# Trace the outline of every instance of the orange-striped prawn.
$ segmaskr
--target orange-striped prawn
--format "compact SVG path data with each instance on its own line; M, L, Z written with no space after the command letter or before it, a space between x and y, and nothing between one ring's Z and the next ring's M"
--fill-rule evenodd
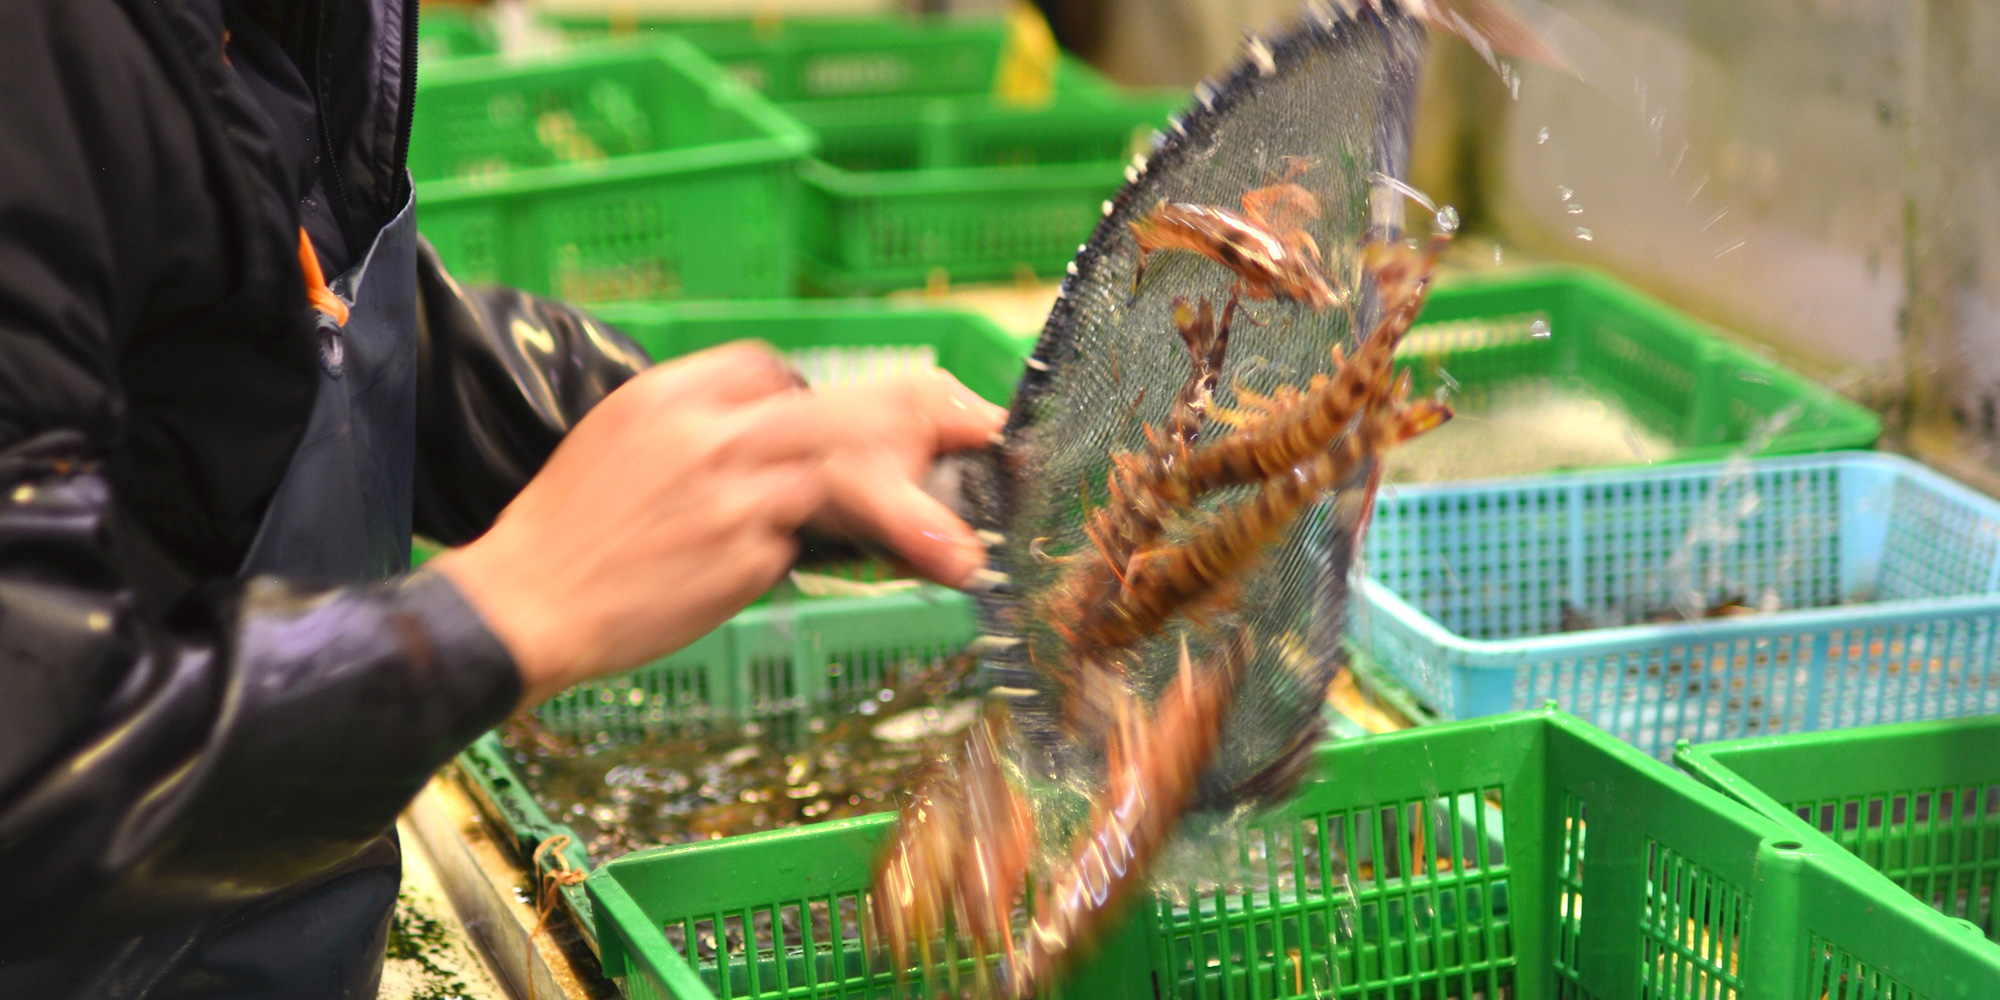
M1396 349L1424 304L1433 267L1445 244L1441 239L1421 251L1395 244L1373 244L1363 254L1375 278L1384 312L1374 329L1351 358L1343 358L1338 348L1334 349L1335 374L1315 376L1306 391L1284 390L1267 400L1238 389L1237 396L1262 416L1225 416L1241 426L1238 431L1194 452L1180 468L1154 468L1124 486L1125 491L1158 497L1158 502L1174 506L1221 487L1258 483L1287 470L1327 447L1386 385Z
M1249 401L1261 416L1227 418L1242 425L1237 432L1195 449L1176 451L1157 440L1149 455L1119 454L1107 479L1111 501L1092 512L1084 527L1091 544L1052 593L1050 620L1071 640L1072 648L1087 654L1119 644L1091 638L1089 630L1072 625L1105 608L1112 595L1131 588L1128 567L1141 548L1157 540L1171 520L1205 494L1224 487L1255 484L1282 477L1281 482L1298 483L1297 469L1329 449L1370 401L1386 395L1395 348L1420 310L1433 266L1446 241L1436 240L1421 252L1398 244L1376 244L1364 251L1364 263L1376 274L1383 315L1370 336L1350 359L1335 351L1336 374L1316 377L1306 392L1287 391ZM1401 435L1380 443L1350 438L1355 455L1342 462L1351 469L1371 447L1391 447L1449 417L1419 409L1416 422ZM1206 314L1206 301L1200 314L1180 324L1192 354L1206 330L1199 316ZM1192 378L1183 393L1183 399L1201 389ZM1179 423L1174 436L1188 440ZM1201 361L1196 359L1196 378L1202 375ZM1178 407L1172 420L1184 420Z
M1148 215L1129 224L1139 250L1133 286L1141 282L1150 255L1167 249L1196 253L1225 266L1237 275L1237 292L1252 299L1280 298L1300 303L1319 313L1340 301L1325 275L1320 248L1303 226L1324 214L1317 197L1290 179L1309 167L1295 161L1283 181L1246 192L1241 213L1214 206L1162 201Z
M903 813L897 837L876 869L875 919L898 970L910 967L909 942L917 943L919 962L931 965L931 941L945 929L945 916L953 916L971 939L984 992L1024 1000L1050 979L1123 901L1178 822L1215 747L1251 646L1247 631L1237 633L1216 662L1197 671L1183 642L1178 677L1151 711L1108 675L1096 675L1088 694L1106 724L1107 791L1050 875L1018 940L1011 919L1013 901L1022 893L1036 837L1023 800L1004 780L991 729L982 725L969 739L965 756L922 786ZM993 991L989 957L999 959L1000 989Z
M1106 791L1094 807L1088 823L1048 879L1028 922L1023 951L1009 971L1009 996L1024 1000L1055 975L1080 945L1090 944L1094 930L1123 905L1158 851L1164 847L1192 799L1199 778L1220 741L1222 723L1234 701L1237 682L1250 658L1251 643L1248 631L1238 631L1213 663L1196 670L1183 640L1177 677L1150 712L1116 681L1099 674L1092 694L1108 718Z
M1154 706L1143 705L1112 666L1179 617L1198 629L1210 615L1226 613L1227 595L1265 556L1302 512L1363 469L1376 455L1450 418L1443 402L1408 400L1409 380L1392 376L1393 351L1420 307L1441 240L1424 250L1382 243L1363 248L1363 265L1375 279L1383 316L1360 349L1306 387L1259 397L1237 390L1243 412L1222 415L1235 429L1206 444L1196 444L1211 413L1239 293L1253 294L1247 278L1217 317L1209 300L1175 303L1175 324L1190 355L1190 371L1160 433L1148 427L1145 453L1114 455L1109 500L1085 519L1091 545L1074 554L1042 611L1064 642L1059 654L1027 657L1069 688L1071 717L1101 749L1108 768L1086 825L1043 878L1023 931L1013 922L1014 904L1024 897L1037 834L1024 797L1012 786L997 754L1008 724L996 714L977 727L956 761L919 785L876 869L876 924L899 970L909 969L913 941L923 966L933 964L932 941L952 927L971 939L978 991L1024 1000L1051 980L1130 892L1194 800L1252 648L1247 629L1234 629L1215 662L1196 668L1183 645L1178 677ZM1304 730L1256 780L1279 794L1312 742ZM1219 488L1256 486L1255 495L1205 516L1199 502ZM1275 199L1303 219L1301 202Z
M1192 370L1170 412L1168 441L1178 444L1181 454L1193 445L1207 418L1226 354L1230 329L1239 300L1232 295L1218 322L1209 299L1203 298L1197 307L1190 307L1186 299L1177 297L1173 302L1175 325L1190 355ZM1162 460L1171 460L1173 449L1168 443L1155 442L1154 454Z
M898 835L878 861L875 875L876 925L898 971L910 967L909 944L916 943L923 966L932 963L928 945L944 929L947 916L1005 956L1015 950L1011 918L1015 898L1021 893L1036 840L1026 799L1007 782L998 749L1005 719L991 713L973 727L959 756L932 770L918 785L899 815Z
M1168 414L1168 435L1163 441L1148 424L1145 429L1152 446L1151 462L1169 466L1177 455L1185 456L1207 420L1226 354L1229 332L1239 301L1232 295L1218 322L1210 301L1205 298L1192 308L1184 298L1174 299L1174 320L1190 359L1190 373ZM1094 510L1084 529L1098 550L1099 558L1078 566L1075 578L1055 591L1057 620L1074 620L1116 580L1114 567L1122 565L1139 545L1155 537L1165 522L1151 515L1163 512L1158 505L1140 502L1144 496L1129 496L1122 492L1121 474L1116 469L1107 479L1111 502Z
M1223 592L1257 563L1301 511L1360 468L1363 461L1449 420L1452 410L1441 401L1425 400L1395 409L1371 410L1359 428L1330 450L1324 451L1265 481L1257 495L1225 510L1185 545L1162 545L1136 552L1124 570L1122 587L1113 599L1102 603L1076 627L1074 643L1089 649L1125 647L1158 630L1170 618Z

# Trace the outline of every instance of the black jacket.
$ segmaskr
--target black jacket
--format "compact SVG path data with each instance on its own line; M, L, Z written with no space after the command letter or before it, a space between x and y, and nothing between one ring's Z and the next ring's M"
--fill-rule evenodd
M446 581L420 573L374 585L326 588L301 580L238 579L236 572L303 429L317 383L314 328L297 262L297 230L304 224L331 276L401 207L415 65L414 4L388 0L12 0L0 6L0 961L128 934L232 907L350 857L379 835L434 768L508 712L520 695L510 657ZM586 332L587 318L524 294L459 290L426 251L422 261L416 529L450 543L476 536L537 469L572 421L646 361L629 342ZM546 339L495 335L519 319L546 329Z

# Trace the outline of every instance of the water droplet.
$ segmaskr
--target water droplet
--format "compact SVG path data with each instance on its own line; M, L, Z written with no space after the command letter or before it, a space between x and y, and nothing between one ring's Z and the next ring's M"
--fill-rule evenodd
M1590 242L1594 240L1594 234L1587 228L1581 227L1577 227L1574 232L1575 237L1579 240L1585 242Z
M1719 258L1745 246L1747 241L1739 239L1717 251L1714 256Z
M1547 126L1543 126L1536 132L1536 144L1546 144L1550 135L1550 131Z
M1560 200L1566 203L1571 201L1574 196L1574 191L1568 187L1559 185L1556 189Z
M1572 202L1566 206L1566 213L1574 215L1582 214L1584 210L1580 203Z
M1502 249L1497 243L1493 248L1493 262L1495 266L1501 265L1503 261L1503 254Z
M1456 232L1460 224L1460 217L1455 208L1449 204L1438 210L1435 217L1436 228L1441 233L1448 234Z
M1545 319L1537 318L1529 323L1529 331L1532 338L1539 339L1547 339L1551 334L1551 328L1549 322Z

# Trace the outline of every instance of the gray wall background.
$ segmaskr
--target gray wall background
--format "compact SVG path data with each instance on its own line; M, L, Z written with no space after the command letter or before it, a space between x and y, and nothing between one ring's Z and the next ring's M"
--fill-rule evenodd
M1460 207L1480 233L1519 258L1568 259L1603 267L1735 333L1886 412L1895 443L1990 487L2000 485L2000 52L2000 0L1559 0L1520 6L1573 57L1583 80L1528 65L1503 78L1458 41L1434 40L1414 180ZM1272 31L1298 6L1291 0L1105 0L1099 64L1127 82L1190 84L1233 59L1246 26Z

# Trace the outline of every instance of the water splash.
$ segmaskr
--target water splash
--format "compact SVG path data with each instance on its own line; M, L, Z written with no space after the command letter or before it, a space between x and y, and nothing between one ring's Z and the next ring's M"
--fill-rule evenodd
M1774 413L1756 425L1741 446L1730 454L1665 567L1665 581L1672 608L1684 619L1692 622L1706 617L1712 601L1743 585L1743 581L1729 579L1726 561L1716 555L1743 540L1743 525L1763 509L1763 499L1754 486L1752 457L1766 450L1804 411L1805 404L1798 401ZM1774 583L1766 587L1755 599L1757 609L1776 610L1782 603ZM1780 580L1791 562L1780 559Z

